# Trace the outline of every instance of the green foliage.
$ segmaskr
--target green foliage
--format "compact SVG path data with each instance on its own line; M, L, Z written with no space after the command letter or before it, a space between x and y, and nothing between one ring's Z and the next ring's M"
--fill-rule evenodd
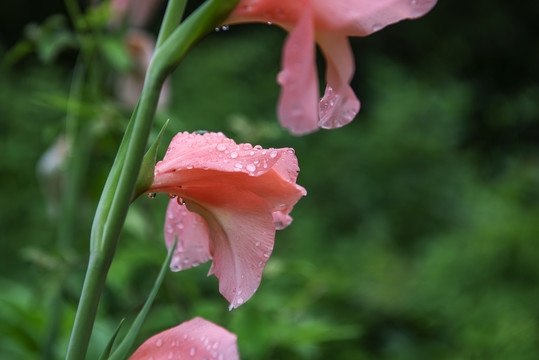
M359 61L354 84L363 106L356 120L342 129L320 132L301 138L289 136L277 123L275 111L279 88L275 82L284 32L270 25L236 26L209 36L193 49L169 80L173 91L171 105L157 114L154 138L167 118L172 119L164 134L163 145L178 131L223 131L233 139L270 146L294 146L301 168L299 182L309 193L294 209L292 226L277 233L275 247L256 295L240 308L229 312L214 277L207 278L209 263L190 270L168 274L136 342L193 317L202 316L237 333L242 359L537 359L539 280L539 153L537 145L539 102L536 64L518 52L520 47L530 49L527 15L521 21L507 5L494 5L487 15L483 10L484 0L463 12L464 2L442 2L423 19L394 26L371 37L352 41ZM0 204L0 304L0 359L32 359L50 353L52 358L62 358L74 316L88 250L89 224L128 116L111 97L109 72L103 71L100 93L80 103L81 116L92 132L91 162L78 207L76 236L69 250L55 244L57 220L47 216L46 198L35 175L36 162L64 129L70 78L70 58L44 65L29 57L17 68L0 71L1 145L2 188L11 192ZM105 290L88 358L98 358L122 317L131 322L142 307L166 252L162 232L167 196L151 199L141 196L130 209ZM121 68L124 61L115 35L103 57L110 68ZM52 308L59 312L57 334L50 337Z

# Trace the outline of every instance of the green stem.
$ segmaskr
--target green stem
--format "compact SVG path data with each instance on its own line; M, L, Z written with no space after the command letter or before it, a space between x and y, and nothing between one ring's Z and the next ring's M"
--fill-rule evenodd
M167 7L162 24L161 26L156 44L156 48L159 48L162 44L178 26L182 18L184 13L187 0L170 0L167 5Z
M66 360L79 360L85 358L101 294L105 284L106 276L114 255L118 240L134 190L157 105L161 87L169 71L179 62L194 43L224 20L229 12L233 10L239 0L211 0L204 4L180 26L171 33L156 51L147 72L143 89L139 103L128 126L99 202L92 228L90 247L90 259L67 353Z

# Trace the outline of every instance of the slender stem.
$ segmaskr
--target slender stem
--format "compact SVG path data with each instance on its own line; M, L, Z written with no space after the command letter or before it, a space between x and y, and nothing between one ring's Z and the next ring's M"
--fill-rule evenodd
M66 359L75 360L80 360L85 358L88 345L93 325L93 321L97 312L98 302L99 297L95 294L101 294L109 266L103 254L95 253L90 254L88 267L78 307L72 334L67 353ZM88 319L92 319L91 325L87 323Z
M90 247L90 259L67 353L66 360L79 360L85 358L100 298L105 282L107 273L113 258L119 237L134 191L162 85L168 73L183 57L193 44L222 21L235 6L239 0L210 0L202 5L192 16L170 34L157 49L147 72L143 89L139 103L128 126L99 202L92 228ZM171 14L164 17L174 19ZM170 30L167 24L164 29Z

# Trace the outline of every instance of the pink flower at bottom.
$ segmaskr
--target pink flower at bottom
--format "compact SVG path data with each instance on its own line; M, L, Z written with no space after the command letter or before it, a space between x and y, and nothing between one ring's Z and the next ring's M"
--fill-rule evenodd
M219 280L220 293L230 302L230 308L236 308L249 299L259 286L264 267L273 250L275 231L289 225L292 220L289 214L296 203L307 191L295 183L299 169L294 150L289 148L275 149L266 149L248 144L238 144L221 133L192 134L185 132L176 135L172 141L163 160L156 164L154 181L148 192L167 193L175 197L169 202L165 223L165 242L169 249L177 238L178 242L170 268L175 271L193 267L213 259L209 274L215 274Z
M183 323L175 327L164 331L150 338L143 343L130 358L130 360L144 360L151 359L155 360L176 359L190 359L194 360L201 359L234 360L239 360L236 335L217 325L202 318L198 317Z
M279 25L290 33L284 45L282 61L282 69L277 78L282 87L278 108L278 115L281 125L297 135L309 133L321 128L331 129L343 126L351 122L359 111L360 104L349 84L354 72L354 59L347 36L366 36L400 20L417 18L425 14L436 4L436 0L242 0L225 23L230 24L254 22L260 22ZM327 84L324 95L320 101L315 58L315 42L319 45L326 59L326 78Z

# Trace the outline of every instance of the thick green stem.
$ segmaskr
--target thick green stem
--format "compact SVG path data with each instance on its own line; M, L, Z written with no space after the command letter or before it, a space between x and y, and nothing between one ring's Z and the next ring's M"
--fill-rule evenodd
M168 36L157 49L147 72L143 89L139 103L128 126L99 202L92 228L90 247L90 259L67 353L66 360L80 360L85 358L101 294L105 284L106 276L113 258L119 237L134 191L162 85L168 73L183 57L192 45L224 20L229 12L233 10L239 0L211 0L199 8L192 16ZM171 30L168 25L163 29ZM168 7L167 12L174 8Z

